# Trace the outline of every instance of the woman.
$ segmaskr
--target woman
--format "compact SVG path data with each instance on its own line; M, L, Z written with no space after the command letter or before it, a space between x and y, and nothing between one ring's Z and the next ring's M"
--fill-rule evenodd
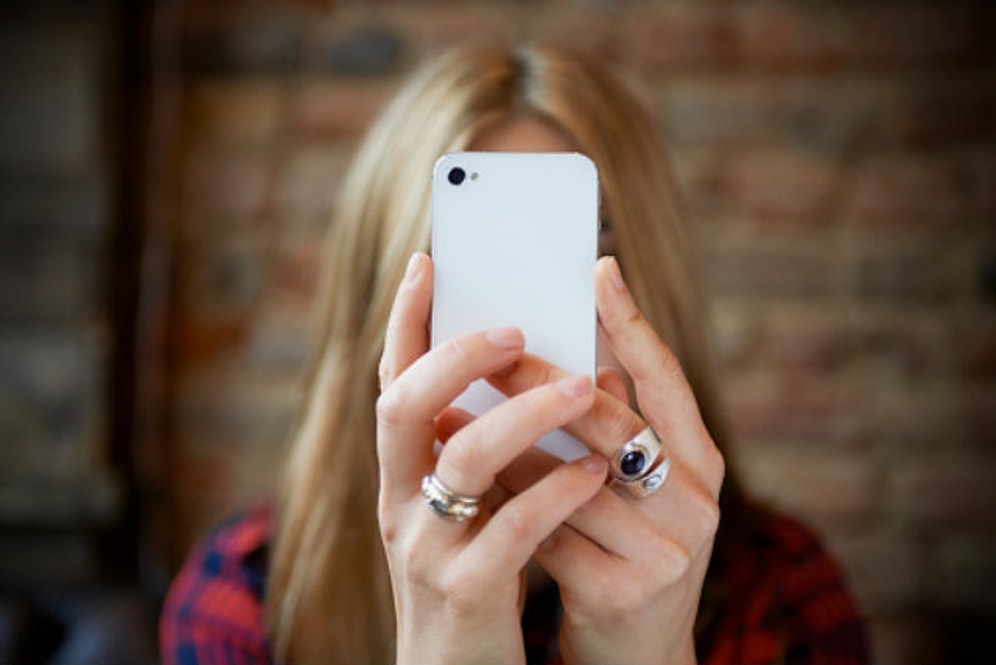
M162 636L165 662L544 662L865 662L867 653L862 626L833 562L805 529L751 505L723 468L728 434L717 399L693 256L663 152L645 112L615 80L591 62L557 49L491 46L449 53L416 72L372 128L347 177L328 239L309 397L296 433L277 507L259 509L219 529L198 548L176 580L163 613ZM599 169L605 221L594 282L603 342L597 386L525 354L518 330L483 331L429 351L426 336L432 280L429 240L428 174L440 154L461 149L516 151L578 151L590 156ZM670 465L662 486L642 493L619 479L617 450L630 441L644 442L652 463ZM564 425L592 448L591 456L558 466L530 449L541 433ZM511 398L477 420L447 406L469 381L484 376ZM466 508L468 519L441 519ZM446 441L436 458L433 441Z

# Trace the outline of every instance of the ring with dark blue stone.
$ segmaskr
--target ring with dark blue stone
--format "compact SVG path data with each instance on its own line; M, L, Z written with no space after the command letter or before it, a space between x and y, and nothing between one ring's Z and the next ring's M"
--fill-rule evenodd
M646 454L641 450L631 450L621 457L619 466L622 473L627 476L634 477L638 476L645 466L646 462Z
M615 483L623 487L636 498L646 498L658 490L666 478L670 467L670 460L663 452L662 443L653 428L648 426L631 439L624 443L610 459L610 471Z

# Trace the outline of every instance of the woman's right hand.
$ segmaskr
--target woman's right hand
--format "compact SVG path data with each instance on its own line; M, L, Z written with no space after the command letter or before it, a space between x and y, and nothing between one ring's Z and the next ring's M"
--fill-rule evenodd
M379 520L391 576L397 622L397 660L401 663L497 662L512 663L525 661L520 622L520 573L539 544L601 488L606 476L606 460L596 454L561 466L493 511L484 506L476 517L464 522L444 521L429 508L419 489L422 478L433 471L442 483L457 494L482 496L494 486L496 475L545 433L576 419L592 407L594 389L588 377L571 377L524 392L462 425L449 438L437 460L433 450L440 416L470 382L508 368L523 354L524 340L516 329L491 330L455 338L430 351L427 333L432 289L432 261L422 253L414 255L392 307L380 368L381 394L377 404L377 444L380 469Z

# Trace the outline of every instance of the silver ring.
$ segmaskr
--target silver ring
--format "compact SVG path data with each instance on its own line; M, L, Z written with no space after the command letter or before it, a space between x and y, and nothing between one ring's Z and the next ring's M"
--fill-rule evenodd
M663 454L663 446L661 440L652 427L648 426L634 437L625 443L613 456L610 462L610 470L615 483L623 487L632 495L638 498L645 498L653 494L664 484L671 467L670 457Z
M478 514L481 497L477 496L462 495L449 489L433 472L423 477L421 484L421 492L428 505L437 516L448 521L461 522L474 518Z

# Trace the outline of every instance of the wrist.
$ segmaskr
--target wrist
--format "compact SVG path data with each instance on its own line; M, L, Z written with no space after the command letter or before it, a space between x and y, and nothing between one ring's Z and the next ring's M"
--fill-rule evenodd
M451 664L466 663L485 664L492 663L505 665L525 662L525 650L520 626L517 620L511 623L503 621L468 622L466 617L455 617L450 621L436 615L435 621L399 622L396 658L397 665Z

